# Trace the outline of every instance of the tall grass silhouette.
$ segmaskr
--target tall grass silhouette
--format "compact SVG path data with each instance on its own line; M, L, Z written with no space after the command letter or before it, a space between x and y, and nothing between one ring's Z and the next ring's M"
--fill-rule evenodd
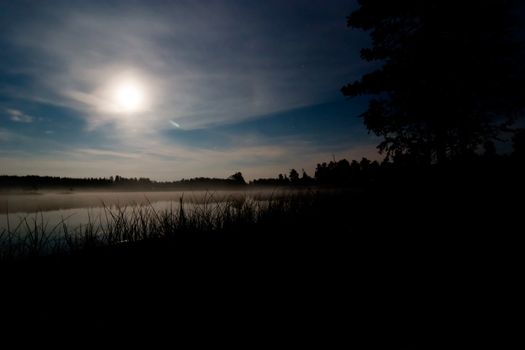
M282 221L301 214L306 215L308 211L319 199L320 193L313 191L306 191L298 193L277 193L261 196L233 195L217 199L215 193L208 193L198 201L181 196L178 203L171 203L169 208L157 209L148 200L146 205L135 204L123 206L108 206L103 203L102 213L95 216L89 214L87 223L72 227L67 224L68 217L63 217L58 224L51 226L45 219L41 212L22 217L12 226L8 213L7 227L0 232L0 261L7 261L30 257L58 254L69 254L99 247L118 245L149 240L164 239L180 240L197 238L201 235L211 235L215 233L237 235L249 235L251 230L256 227L260 229L269 224L278 225Z

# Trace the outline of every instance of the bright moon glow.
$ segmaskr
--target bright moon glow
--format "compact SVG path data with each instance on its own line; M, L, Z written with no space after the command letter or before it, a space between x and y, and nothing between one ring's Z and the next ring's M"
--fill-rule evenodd
M114 101L120 112L124 112L129 113L138 112L144 108L144 94L143 90L140 85L134 82L123 82L117 85L114 97Z

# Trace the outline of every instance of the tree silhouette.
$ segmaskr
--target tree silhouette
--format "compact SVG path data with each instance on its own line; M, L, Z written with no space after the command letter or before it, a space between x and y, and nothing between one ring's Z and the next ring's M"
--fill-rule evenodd
M289 175L290 182L295 185L298 184L299 184L299 174L295 169L291 169Z
M381 152L386 152L387 158L394 156L408 156L411 162L429 162L468 157L487 141L495 138L512 124L522 112L525 101L525 78L523 66L520 62L523 56L515 34L515 19L512 11L518 2L506 0L455 1L447 0L430 0L426 1L408 0L359 0L361 7L347 18L347 26L370 31L373 47L361 49L361 57L367 61L377 61L383 63L382 67L343 87L342 91L345 96L374 95L367 110L362 116L368 129L385 139L378 147Z
M229 177L228 179L233 181L239 184L246 184L246 183L241 172L237 172Z
M303 168L302 170L302 176L300 180L300 183L304 186L309 186L313 184L314 182L312 178L312 177L309 176Z

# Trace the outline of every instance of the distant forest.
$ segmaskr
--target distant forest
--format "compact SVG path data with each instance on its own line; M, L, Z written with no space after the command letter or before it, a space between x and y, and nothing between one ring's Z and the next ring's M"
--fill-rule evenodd
M31 175L25 176L10 176L4 175L0 176L0 189L22 189L26 190L57 189L76 190L80 189L153 190L178 189L196 189L219 188L229 189L261 186L268 187L292 186L297 187L309 187L319 185L347 186L358 185L371 181L377 177L382 167L386 167L386 163L380 164L376 161L372 162L365 158L358 162L354 160L350 162L345 159L318 164L314 176L309 176L303 169L300 174L297 170L293 169L286 173L280 174L275 178L262 178L247 182L240 171L226 178L217 178L199 177L174 181L157 181L146 178L126 178L118 175L107 178L77 178L42 176Z
M25 176L0 175L0 190L26 190L35 191L43 189L62 189L66 190L95 189L130 190L159 190L224 189L235 189L255 187L312 187L316 186L333 187L364 187L374 185L421 181L449 181L488 178L494 179L503 174L521 176L525 162L525 131L517 132L513 140L513 152L509 154L497 154L493 144L487 144L482 151L456 161L443 162L434 164L422 164L408 154L386 159L380 163L363 158L359 161L342 159L317 164L314 175L310 176L303 169L300 174L295 168L274 178L262 178L247 182L240 171L226 178L217 178L199 177L174 181L157 181L146 178L126 178L118 175L107 178L73 178L29 175Z

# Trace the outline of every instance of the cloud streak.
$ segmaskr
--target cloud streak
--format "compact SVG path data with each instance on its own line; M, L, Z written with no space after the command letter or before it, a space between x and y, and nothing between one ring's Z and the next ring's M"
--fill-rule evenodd
M0 130L0 139L4 148L0 161L5 170L16 173L34 173L75 176L123 175L170 179L198 176L226 176L240 169L248 177L274 176L290 167L312 171L315 163L330 158L334 152L339 158L358 153L371 156L375 151L366 137L358 136L364 130L344 120L344 113L354 116L356 112L323 106L325 102L344 101L338 88L362 75L363 69L356 46L362 46L364 35L349 32L345 25L345 16L355 6L355 2L339 1L266 1L261 3L240 1L175 2L149 1L73 2L56 0L51 3L35 2L28 6L18 2L11 6L0 4L0 49L0 101L10 122ZM112 98L116 86L127 80L135 81L144 93L145 104L138 113L116 112Z
M194 149L186 147L152 142L144 147L127 153L114 150L92 148L50 152L44 155L38 155L31 152L18 152L0 153L0 161L7 173L18 174L16 173L35 174L35 169L39 169L37 173L43 175L83 177L93 177L117 175L129 177L148 177L158 180L172 180L199 176L226 177L237 171L242 171L247 180L263 177L274 177L281 173L288 173L291 168L304 169L312 176L320 159L330 160L334 150L319 150L316 146L303 141L290 142L282 145L261 145L231 150L216 150ZM364 145L358 147L352 146L342 147L336 154L337 158L359 159L364 156L374 159L379 159L373 147Z
M65 104L83 112L92 127L120 121L107 115L104 110L104 87L117 75L131 71L142 78L153 100L150 112L140 117L152 128L162 128L171 120L191 128L237 121L278 111L311 104L319 100L336 96L342 77L356 69L345 65L344 47L318 43L326 35L340 35L344 30L344 17L335 22L325 4L318 9L326 17L314 18L314 22L321 30L311 30L303 21L312 20L308 11L300 18L301 12L292 17L294 8L286 5L279 9L284 13L254 13L247 4L232 2L213 2L205 4L165 3L161 4L118 2L108 6L61 3L51 11L42 6L38 15L32 20L23 21L6 32L12 45L28 54L42 59L28 62L20 70L36 77L32 90L26 92L26 97ZM295 25L300 26L298 30L289 30ZM334 70L334 61L339 62L338 68Z
M34 118L32 116L28 115L23 112L19 110L13 109L6 109L6 112L9 117L10 120L14 122L26 123L30 123L32 122Z

